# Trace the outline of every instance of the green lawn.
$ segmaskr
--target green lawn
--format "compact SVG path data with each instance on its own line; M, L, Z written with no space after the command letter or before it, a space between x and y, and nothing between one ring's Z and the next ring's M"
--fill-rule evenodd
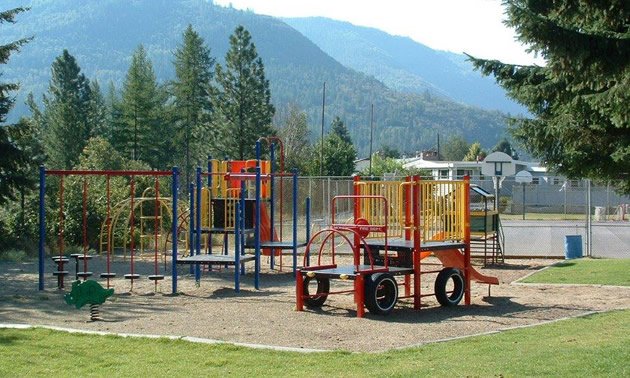
M630 259L595 259L585 258L583 259L576 259L562 262L526 278L519 282L528 283L552 283L575 284L596 284L626 286L630 286Z
M57 376L216 376L228 374L236 376L422 376L524 376L547 375L578 376L630 376L630 311L616 311L529 328L514 330L496 334L378 354L336 352L308 354L249 349L227 345L212 345L191 343L179 340L132 338L72 334L42 329L16 330L0 329L0 376L40 376L53 374ZM397 326L383 321L383 329Z

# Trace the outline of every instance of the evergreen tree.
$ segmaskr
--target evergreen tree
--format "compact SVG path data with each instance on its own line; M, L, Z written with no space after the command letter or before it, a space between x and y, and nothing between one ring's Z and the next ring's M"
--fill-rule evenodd
M493 74L513 99L527 106L534 118L512 118L513 135L537 158L541 160L551 169L572 178L586 177L600 180L622 179L621 190L630 193L630 44L630 8L627 1L611 0L594 2L561 0L551 2L524 0L504 1L507 17L506 24L515 28L518 39L532 51L546 59L546 66L521 66L472 58L473 64L485 74Z
M402 156L399 150L386 144L382 146L378 152L378 155L384 158L389 158L398 159Z
M121 94L120 117L115 124L115 146L125 156L133 160L142 160L154 168L161 167L164 157L164 141L169 139L165 137L162 122L163 106L165 99L158 86L151 62L148 58L144 48L141 44L133 54L132 59Z
M90 114L91 118L90 122L93 126L93 131L94 135L101 136L108 138L110 133L108 127L108 112L107 105L99 84L98 80L94 79L90 84L90 89L92 96L90 105L91 107Z
M52 66L52 77L49 84L48 95L44 95L43 101L45 108L43 112L44 123L45 150L49 160L49 166L60 169L70 169L76 164L81 153L92 133L94 117L92 103L93 99L89 81L82 73L74 57L65 49L62 55L56 58Z
M309 141L309 135L310 133L307 122L307 115L293 104L289 104L281 109L281 114L277 114L276 118L280 127L278 131L285 148L285 170L290 171L296 167L301 174L307 172L312 153L312 147Z
M22 123L10 126L4 125L7 119L7 115L14 104L14 98L10 97L10 93L18 89L19 85L15 83L10 83L0 82L0 152L0 194L0 204L14 197L14 189L18 187L22 187L29 182L28 177L23 176L21 168L28 160L29 156L19 144L16 140L16 133L21 133L23 128ZM17 52L23 45L29 42L32 38L27 38L11 42L4 45L0 45L0 65L7 64L10 56L13 52ZM0 24L7 22L14 23L16 15L27 10L24 8L16 8L11 10L0 12Z
M469 151L470 147L464 138L460 136L455 135L450 137L440 150L441 154L445 160L452 161L461 161L466 155Z
M469 150L467 154L464 156L463 161L480 161L484 160L487 154L486 151L484 151L479 142L476 142L471 145Z
M512 157L513 159L518 160L518 155L516 151L511 145L507 138L504 138L498 142L496 146L492 149L492 152L502 152Z
M177 163L185 167L186 185L190 183L193 166L198 165L205 160L205 156L214 149L214 137L209 126L213 108L212 100L215 90L212 86L215 59L210 56L210 49L204 45L204 40L189 24L183 35L183 43L177 49L175 53L175 62L176 80L171 83L171 90L174 97L174 110L177 128L176 143L178 147L177 156L185 158L184 164Z
M341 139L343 141L349 144L353 144L347 127L341 119L337 116L335 116L335 117L331 122L331 132L332 132L338 135Z
M273 131L271 123L275 110L271 102L271 93L269 87L269 82L265 77L263 64L251 39L249 32L239 25L230 37L230 48L226 55L225 66L217 65L217 81L220 86L216 104L219 121L225 128L224 151L227 156L241 160L254 155L255 142L261 137L271 135Z

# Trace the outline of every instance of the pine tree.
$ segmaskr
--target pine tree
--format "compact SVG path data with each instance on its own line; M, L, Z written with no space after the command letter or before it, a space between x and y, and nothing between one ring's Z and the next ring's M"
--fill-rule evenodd
M176 145L180 147L176 155L185 157L184 167L187 187L191 178L193 166L201 164L207 154L214 151L214 137L211 132L210 123L213 109L212 100L215 90L212 85L213 80L215 59L211 57L209 48L205 46L203 38L189 25L183 35L183 43L177 49L175 53L175 62L176 80L171 83L171 92L175 99L174 111L177 125Z
M451 136L443 146L441 150L442 155L445 160L454 161L461 161L466 155L470 148L470 147L464 138L455 134L454 136Z
M10 93L19 89L19 85L14 83L8 83L0 82L0 152L0 194L0 204L3 204L6 200L14 198L14 189L23 186L29 182L28 178L23 175L21 169L28 160L28 155L16 140L16 133L20 133L23 130L22 123L10 126L4 125L7 119L7 115L14 104L14 98L10 97ZM11 54L20 50L20 48L31 40L31 38L27 38L11 42L4 45L0 45L0 66L7 63ZM27 10L24 8L16 8L11 10L0 12L0 24L7 22L14 23L16 15Z
M93 133L97 136L109 137L107 106L102 92L98 80L94 79L90 84L90 90L92 95L90 105L90 122L93 126Z
M271 123L275 110L271 102L271 93L269 87L269 81L265 78L263 62L258 56L255 46L251 41L251 37L248 31L239 25L230 37L230 48L226 55L225 66L217 65L217 81L220 87L216 104L219 121L225 128L224 151L227 156L241 160L254 155L255 142L261 137L271 135L273 131Z
M343 141L349 144L353 144L347 127L341 119L337 116L335 116L335 117L331 122L331 132L337 134L341 139Z
M507 139L508 138L503 138L498 142L492 150L492 152L502 152L508 155L513 158L513 159L518 160L518 154Z
M561 0L550 2L541 1L511 0L505 2L508 26L514 27L519 40L547 61L546 66L522 66L471 58L475 66L485 74L493 74L513 99L527 106L534 118L512 118L513 134L535 157L544 161L548 168L572 178L584 177L604 180L623 179L620 188L630 194L630 22L630 8L625 0L613 0L593 2Z
M132 59L121 94L121 101L119 105L120 116L115 124L115 145L119 151L122 151L124 156L133 160L141 160L156 168L162 165L164 158L163 142L165 138L162 122L163 106L165 98L160 90L150 61L143 46L141 44L133 54Z
M74 57L65 49L62 55L56 58L52 66L52 77L49 84L48 95L44 95L43 101L45 108L43 112L44 124L44 134L46 151L49 161L49 166L60 169L71 169L78 161L80 155L88 140L92 135L94 118L92 104L93 99L89 81L82 73Z

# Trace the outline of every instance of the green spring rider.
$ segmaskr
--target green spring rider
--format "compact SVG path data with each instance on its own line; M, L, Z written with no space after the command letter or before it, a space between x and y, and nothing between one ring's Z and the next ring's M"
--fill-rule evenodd
M90 304L90 320L95 321L102 320L99 314L99 306L105 302L107 298L114 294L114 289L104 289L98 282L91 280L82 281L78 280L72 283L72 287L71 292L63 296L65 301L68 305L75 305L77 310L87 304Z

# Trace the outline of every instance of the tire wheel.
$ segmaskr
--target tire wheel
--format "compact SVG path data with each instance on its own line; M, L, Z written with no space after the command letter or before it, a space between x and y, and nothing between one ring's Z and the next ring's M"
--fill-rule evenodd
M369 311L374 314L382 315L386 315L390 313L396 305L398 297L398 286L394 277L388 273L377 273L366 279L365 304Z
M305 301L306 305L310 307L321 307L325 302L328 296L330 289L330 282L329 278L325 277L321 277L317 276L313 278L307 277L309 276L304 276L303 283L303 295L306 296ZM309 285L314 278L317 283L316 296L310 298Z
M456 306L461 300L465 291L465 281L462 272L456 268L445 268L439 272L435 282L435 294L436 298L441 305L447 307ZM452 288L447 287L452 279Z

